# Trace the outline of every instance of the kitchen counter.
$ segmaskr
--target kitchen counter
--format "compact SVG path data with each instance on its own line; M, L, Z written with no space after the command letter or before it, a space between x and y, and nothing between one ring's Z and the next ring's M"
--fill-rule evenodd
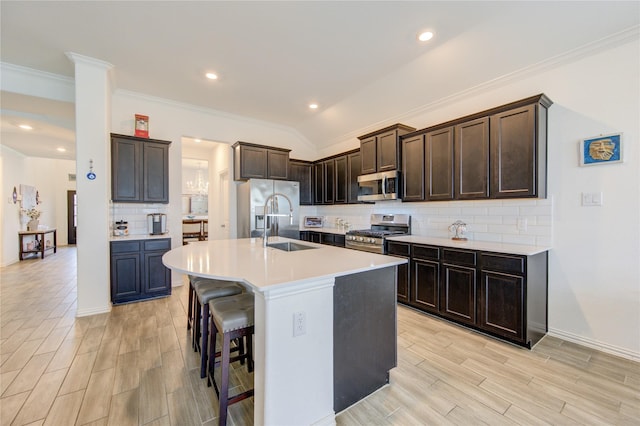
M137 234L122 236L116 236L112 234L110 236L110 241L124 241L143 240L156 239L167 238L171 238L170 233L167 233L159 235L141 234Z
M457 248L482 251L487 251L501 253L523 255L530 256L550 250L552 247L501 243L469 240L465 241L457 241L445 238L440 238L412 235L406 236L390 237L386 240L402 242L413 244L420 244L436 246Z
M300 227L299 231L307 231L314 232L327 233L332 234L345 235L348 231L342 228L338 228L324 227L320 228L310 227Z
M262 240L257 238L197 242L171 250L163 256L163 263L172 270L204 277L242 282L255 293L255 316L254 425L294 424L301 425L335 425L335 411L343 408L337 401L341 391L339 383L363 388L353 379L345 380L341 375L343 364L340 352L361 353L360 364L369 355L386 349L392 361L369 369L388 380L388 371L396 362L395 308L396 304L396 266L408 262L404 259L277 237L272 237L270 243L289 241L316 248L291 252L262 247ZM302 312L305 322L305 334L294 336L294 317ZM355 400L369 394L386 382L369 388ZM365 299L370 294L381 295L374 301ZM357 368L349 366L345 372L358 372ZM374 315L375 319L361 320L368 314ZM353 329L363 330L355 339ZM382 329L387 329L386 334L376 334ZM369 327L370 322L376 322L376 328Z

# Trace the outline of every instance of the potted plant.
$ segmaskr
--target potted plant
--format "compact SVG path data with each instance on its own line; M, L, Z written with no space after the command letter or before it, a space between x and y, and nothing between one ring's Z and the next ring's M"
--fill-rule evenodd
M29 208L31 209L22 209L22 213L26 215L30 219L28 223L27 224L27 231L37 231L39 223L38 219L42 212L34 208Z

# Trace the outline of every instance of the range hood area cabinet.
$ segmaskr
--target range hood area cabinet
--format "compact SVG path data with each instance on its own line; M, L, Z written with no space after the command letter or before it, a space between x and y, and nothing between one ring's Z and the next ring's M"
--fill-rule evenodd
M553 102L543 94L532 97L404 135L400 137L402 153L403 187L403 201L419 201L518 198L546 198L547 118L547 111Z
M398 123L394 125L359 137L360 141L361 163L361 174L368 174L395 170L399 169L400 151L399 136L415 131L415 128Z
M238 141L232 147L234 151L234 180L239 181L245 181L254 178L263 179L288 180L289 164L289 156L290 150L286 149L266 146L245 142Z
M112 201L116 202L147 203L169 203L169 153L170 141L142 138L111 133L111 165L112 187Z

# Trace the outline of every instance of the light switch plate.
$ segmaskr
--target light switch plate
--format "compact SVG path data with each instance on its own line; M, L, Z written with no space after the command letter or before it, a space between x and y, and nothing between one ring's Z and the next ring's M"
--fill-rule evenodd
M596 192L592 193L582 193L582 205L585 206L602 206L603 204L603 193L601 192Z

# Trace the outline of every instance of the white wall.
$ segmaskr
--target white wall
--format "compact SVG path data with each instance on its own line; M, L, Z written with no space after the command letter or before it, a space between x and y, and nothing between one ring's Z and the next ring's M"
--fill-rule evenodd
M20 202L14 203L9 201L15 186L19 194L21 183L25 184L34 185L31 181L26 181L25 164L26 158L25 156L6 147L0 144L0 164L2 181L0 199L0 212L2 249L0 252L0 265L4 266L18 261L18 232L25 229L22 227L20 215Z

